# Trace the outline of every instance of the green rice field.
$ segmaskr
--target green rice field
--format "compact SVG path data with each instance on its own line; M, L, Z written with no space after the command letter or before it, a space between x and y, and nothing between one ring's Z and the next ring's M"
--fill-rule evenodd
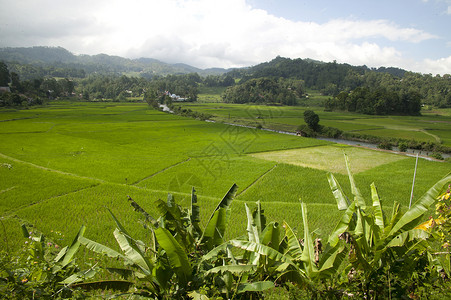
M350 132L381 137L389 137L409 139L424 142L437 142L447 146L451 147L451 119L448 110L444 109L439 111L426 111L422 112L422 116L370 116L361 114L338 112L324 112L322 107L288 107L253 105L247 105L220 103L188 103L183 105L193 110L208 113L214 115L213 119L220 122L231 122L253 126L260 125L265 128L293 132L295 132L298 126L304 123L303 116L303 112L308 109L314 110L319 116L321 125L337 128L345 132Z
M233 183L237 183L239 187L232 209L231 223L227 232L230 238L245 234L246 226L244 204L261 201L268 219L280 222L286 220L293 228L300 229L302 224L299 198L307 203L311 228L328 234L340 216L326 178L327 172L333 172L346 192L350 190L344 165L343 152L348 155L358 185L366 199L370 196L369 184L376 182L385 209L389 210L395 201L408 205L415 159L406 156L340 145L318 140L223 124L199 121L153 110L143 103L86 103L55 102L43 107L23 110L5 109L0 111L0 249L14 248L20 241L20 223L30 224L54 240L66 245L82 224L87 226L86 236L109 245L115 225L107 209L108 207L131 232L145 239L147 234L137 222L140 216L133 212L127 200L129 195L151 213L155 212L153 201L166 198L171 192L179 204L188 205L192 186L196 189L201 207L201 217L204 222ZM191 109L215 114L222 120L232 119L245 122L260 122L269 127L279 124L294 126L302 119L303 107L262 107L231 105L216 103L190 104ZM336 123L357 130L390 130L386 127L406 128L409 121L395 118L375 118L370 122L367 116L357 115L352 118L333 113L329 114L318 112L322 122ZM415 199L451 170L450 163L429 161L421 159L418 164L415 191ZM423 122L416 122L416 134L423 133L423 125L433 129L431 133L444 141L450 140L449 132L443 133L449 124L439 122L449 117L426 116Z

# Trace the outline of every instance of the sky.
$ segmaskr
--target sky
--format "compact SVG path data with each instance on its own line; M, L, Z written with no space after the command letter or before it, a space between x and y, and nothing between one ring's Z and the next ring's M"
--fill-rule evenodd
M277 56L344 63L374 67L398 67L411 71L435 75L451 74L451 0L319 0L307 1L297 0L71 0L0 0L0 47L61 46L75 54L87 54L92 55L102 53L130 58L148 57L171 63L184 63L201 68L220 67L225 68L250 66L271 60Z

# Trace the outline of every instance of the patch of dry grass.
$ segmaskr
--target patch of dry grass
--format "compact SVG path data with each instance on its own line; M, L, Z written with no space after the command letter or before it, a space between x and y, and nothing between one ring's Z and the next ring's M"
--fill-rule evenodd
M354 147L344 147L331 145L329 146L324 146L275 151L250 154L251 156L267 160L283 163L329 171L334 173L347 174L346 167L343 157L343 151L352 158L351 169L354 175L378 166L407 158L399 155L373 150Z

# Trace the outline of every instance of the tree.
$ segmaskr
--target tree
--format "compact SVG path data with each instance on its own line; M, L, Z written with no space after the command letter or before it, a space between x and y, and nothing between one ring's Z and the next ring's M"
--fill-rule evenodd
M10 76L11 80L11 87L14 92L24 93L24 90L20 81L20 79L18 74L14 72L11 72Z
M318 131L319 127L319 117L314 111L310 110L306 110L304 113L304 120L308 127L314 131Z
M10 74L7 66L4 62L0 61L0 86L8 86L8 85L10 81Z

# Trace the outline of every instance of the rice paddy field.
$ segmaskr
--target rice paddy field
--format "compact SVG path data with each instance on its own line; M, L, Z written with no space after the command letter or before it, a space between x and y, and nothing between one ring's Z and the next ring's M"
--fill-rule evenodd
M328 172L334 173L345 191L350 192L343 155L347 153L358 185L366 199L370 196L369 184L376 182L384 207L388 212L396 200L408 206L415 162L414 158L383 152L335 144L328 142L224 124L199 121L153 110L143 103L103 103L53 102L45 107L20 110L0 109L0 250L14 249L21 243L20 224L29 224L52 239L67 245L82 224L87 226L86 236L111 246L115 245L112 235L115 225L107 209L111 210L133 235L145 240L148 235L138 222L140 216L131 209L126 196L131 197L150 213L155 215L154 200L166 198L170 192L181 205L189 205L191 188L196 188L201 208L201 217L204 222L233 183L237 183L239 189L232 207L232 216L227 232L229 238L245 234L246 226L244 203L261 201L268 220L285 221L300 231L302 222L299 199L307 203L310 228L328 234L340 217L326 177ZM322 123L338 124L349 130L404 130L421 138L438 138L451 144L449 116L427 116L420 120L384 117L371 119L363 115L345 116L333 113L327 114L318 111ZM303 107L265 107L230 105L219 103L190 104L191 109L215 114L218 119L262 123L264 127L279 126L297 126L302 119ZM418 198L434 183L451 171L451 164L419 159L414 198Z
M451 147L451 118L448 110L444 109L437 111L430 110L422 112L422 116L372 116L352 113L334 112L324 112L322 107L287 107L217 103L188 103L183 105L193 110L208 113L214 115L214 120L221 122L232 122L245 125L256 126L260 124L264 128L286 131L295 132L298 126L304 123L303 116L303 112L308 109L314 110L319 116L321 125L337 128L345 132L355 132L361 134L383 137L390 137L410 139L422 142L437 142L447 146Z

